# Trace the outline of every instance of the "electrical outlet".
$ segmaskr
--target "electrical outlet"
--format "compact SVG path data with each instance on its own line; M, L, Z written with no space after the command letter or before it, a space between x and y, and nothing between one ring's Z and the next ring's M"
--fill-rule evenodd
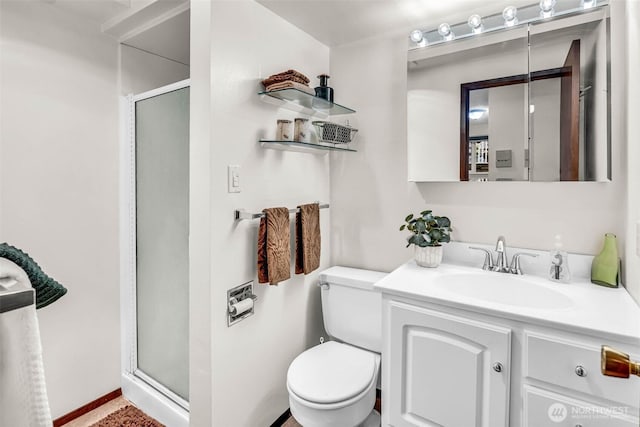
M228 193L237 193L241 192L240 181L240 165L228 165Z

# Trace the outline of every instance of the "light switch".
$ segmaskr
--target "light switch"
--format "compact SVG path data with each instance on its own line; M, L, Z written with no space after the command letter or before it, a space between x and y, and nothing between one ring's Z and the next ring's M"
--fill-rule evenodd
M241 191L240 184L240 165L228 165L228 193L238 193Z
M496 150L495 154L496 158L496 168L508 168L512 167L512 150Z

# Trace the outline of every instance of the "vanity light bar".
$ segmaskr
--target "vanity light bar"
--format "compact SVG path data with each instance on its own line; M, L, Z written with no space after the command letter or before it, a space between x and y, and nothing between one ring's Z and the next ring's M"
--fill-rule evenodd
M409 39L409 50L432 46L455 40L469 38L484 33L516 27L539 21L554 19L562 16L584 12L594 8L607 5L609 1L585 0L541 0L537 3L519 8L508 6L501 12L485 17L475 14L471 15L466 22L450 25L446 23L440 24L437 29L424 30L418 28L410 32Z

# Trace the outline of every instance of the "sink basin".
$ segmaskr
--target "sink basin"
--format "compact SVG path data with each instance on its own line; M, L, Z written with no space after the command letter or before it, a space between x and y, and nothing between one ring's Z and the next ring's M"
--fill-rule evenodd
M493 274L454 274L441 276L435 279L435 285L449 292L479 300L505 305L538 309L556 310L570 308L573 304L572 300L562 293L520 276L498 273Z

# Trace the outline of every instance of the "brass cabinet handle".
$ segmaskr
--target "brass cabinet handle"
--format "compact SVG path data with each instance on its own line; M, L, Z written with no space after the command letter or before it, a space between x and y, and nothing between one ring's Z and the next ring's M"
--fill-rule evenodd
M630 375L640 376L640 363L630 360L629 355L620 351L604 345L601 348L601 371L603 375L621 378L629 378Z

